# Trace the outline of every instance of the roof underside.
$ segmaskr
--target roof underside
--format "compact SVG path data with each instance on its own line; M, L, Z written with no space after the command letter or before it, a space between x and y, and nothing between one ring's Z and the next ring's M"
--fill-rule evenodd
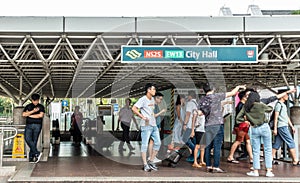
M20 92L25 99L32 91L39 92L50 97L113 97L136 96L142 94L144 84L148 82L155 82L159 89L174 88L188 88L199 87L200 82L210 81L218 83L222 86L231 87L237 84L260 85L266 87L283 86L287 84L294 85L299 68L298 68L300 44L300 21L298 16L289 17L203 17L135 18L106 18L44 17L0 17L0 94L12 97L20 98ZM207 64L201 63L179 64L172 63L168 64L139 64L135 63L125 64L120 62L121 45L175 45L179 46L188 45L229 45L234 44L239 45L258 45L259 60L257 64ZM294 63L295 67L291 67Z

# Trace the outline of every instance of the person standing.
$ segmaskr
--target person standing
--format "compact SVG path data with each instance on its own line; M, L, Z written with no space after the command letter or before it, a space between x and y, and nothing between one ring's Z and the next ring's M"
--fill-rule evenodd
M246 148L250 158L250 162L254 161L253 160L252 149L249 135L247 130L246 130L239 128L239 125L236 121L235 123L234 129L236 133L236 140L231 147L230 153L228 157L227 158L227 162L238 164L239 163L238 161L234 159L234 154L238 146L241 145L242 141L246 143ZM236 115L240 112L244 105L247 100L250 91L244 90L246 91L241 91L238 95L240 101L236 107Z
M39 103L40 97L40 95L35 93L31 97L31 103L25 106L25 107L22 114L23 117L26 117L26 121L25 132L24 131L25 136L25 140L30 149L29 156L29 162L32 163L37 163L39 162L43 152L39 152L37 148L37 144L38 140L42 127L43 118L45 111L45 109L43 105Z
M125 149L123 148L124 144L125 141L130 151L136 150L135 149L130 143L130 139L129 135L130 131L131 121L133 120L135 124L137 129L139 129L138 126L137 122L135 118L131 108L130 109L131 99L127 98L125 101L125 103L126 103L124 107L120 109L118 121L117 131L119 131L119 125L121 121L121 127L123 131L122 134L122 140L119 145L119 151L124 151Z
M256 92L251 92L249 95L247 100L241 111L238 114L236 119L238 123L246 122L251 124L251 142L253 154L253 171L247 172L247 176L252 176L259 177L260 162L260 158L261 138L263 139L264 149L264 153L265 165L267 170L266 175L268 177L274 177L272 170L272 137L270 128L268 124L268 120L266 118L265 113L269 113L272 112L272 107L260 102L260 95Z
M287 108L284 102L288 100L288 95L285 91L285 95L279 99L274 108L275 112L274 119L274 128L273 133L275 136L275 141L272 146L272 157L274 158L276 151L280 148L283 141L286 143L289 149L289 155L291 156L292 160L292 164L295 166L300 166L300 162L298 160L295 149L295 143L291 134L289 130L289 125L291 128L293 133L295 133L295 129L288 115Z
M203 138L205 131L205 117L201 111L199 110L194 110L193 114L192 127L192 133L191 137L194 137L194 135L196 139L196 143L194 151L194 162L192 165L192 167L197 168L201 168L202 166L206 166L206 163L204 162L204 158L205 144ZM198 152L200 149L200 163L198 163Z
M154 162L153 161L156 156L159 149L160 149L161 143L160 137L159 130L156 124L156 120L154 115L155 101L153 97L154 95L155 97L156 89L154 85L155 84L147 83L145 86L145 96L141 97L134 105L132 108L133 112L138 115L141 119L140 123L141 129L141 136L142 142L141 149L141 153L143 164L144 165L143 170L148 172L152 170L153 170L157 171L158 169ZM150 138L151 137L154 142L154 144L151 155L150 159L148 162L146 157L147 153L148 145ZM139 108L140 110L142 112L139 112Z
M195 91L188 91L188 101L186 107L186 113L183 126L183 131L184 129L182 141L188 146L192 153L191 154L187 159L188 162L194 162L194 153L195 145L193 141L195 139L191 137L192 133L192 123L193 113L197 108L196 94Z
M159 130L161 136L161 121L162 123L161 115L166 112L166 109L164 109L160 110L159 108L159 104L162 102L163 98L163 94L159 92L156 92L155 97L154 95L155 105L154 112L154 116L156 119L156 124ZM151 137L150 139L148 149L149 155L149 159L150 159L152 150L153 148L154 142ZM158 163L162 161L156 157L155 157L153 161L154 163Z
M81 112L80 111L79 112L80 108L79 106L75 106L75 110L71 117L71 126L73 130L73 138L75 145L76 146L80 146L80 143L82 139L82 124L83 116Z
M175 106L176 104L175 119L173 131L173 140L172 138L173 143L182 144L183 144L182 137L182 130L183 124L185 117L185 95L181 94L182 95L178 95L176 101Z
M208 83L203 86L203 89L206 94L206 96L201 99L201 102L199 102L199 108L205 116L205 138L206 142L205 155L206 167L208 172L222 173L226 172L219 167L220 163L220 156L224 135L224 122L222 114L222 106L221 102L226 98L230 97L235 96L239 89L246 89L245 85L236 86L231 92L221 93L215 93L215 88ZM212 166L211 159L211 151L214 147L213 156L214 161Z

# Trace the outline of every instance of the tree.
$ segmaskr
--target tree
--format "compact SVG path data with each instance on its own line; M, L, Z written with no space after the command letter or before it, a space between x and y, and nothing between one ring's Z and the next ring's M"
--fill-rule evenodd
M294 10L293 12L292 10L292 15L300 15L300 10Z

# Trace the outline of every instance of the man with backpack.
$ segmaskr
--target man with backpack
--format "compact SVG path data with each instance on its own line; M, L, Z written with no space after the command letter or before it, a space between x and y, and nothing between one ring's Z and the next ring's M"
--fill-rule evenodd
M285 91L285 95L279 99L279 100L276 104L274 110L274 128L273 133L275 136L275 141L272 146L272 157L274 158L276 151L280 148L283 141L286 143L289 149L289 154L292 158L293 162L292 161L293 166L300 166L300 161L299 163L297 156L296 158L295 143L291 134L289 130L289 125L291 128L293 133L295 133L295 129L288 115L287 111L287 107L284 102L288 100L288 95Z

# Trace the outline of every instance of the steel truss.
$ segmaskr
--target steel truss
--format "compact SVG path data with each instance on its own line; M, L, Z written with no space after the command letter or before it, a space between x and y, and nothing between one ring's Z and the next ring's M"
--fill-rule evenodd
M205 82L208 74L212 74L216 80L224 77L227 87L240 83L246 83L252 85L259 85L270 88L275 86L294 85L298 83L297 74L300 69L298 68L300 46L300 34L287 34L283 32L274 34L253 33L249 34L245 33L210 33L204 34L192 33L136 33L132 34L122 33L91 35L62 34L58 35L32 34L0 35L0 68L1 92L13 98L15 102L22 104L34 92L40 92L45 95L59 97L121 97L127 95L135 96L143 93L143 86L145 82L156 82L159 88L170 88L176 85L189 88L193 85L199 86L199 82ZM257 64L197 64L124 64L120 62L120 51L122 45L231 45L258 45L259 60Z

